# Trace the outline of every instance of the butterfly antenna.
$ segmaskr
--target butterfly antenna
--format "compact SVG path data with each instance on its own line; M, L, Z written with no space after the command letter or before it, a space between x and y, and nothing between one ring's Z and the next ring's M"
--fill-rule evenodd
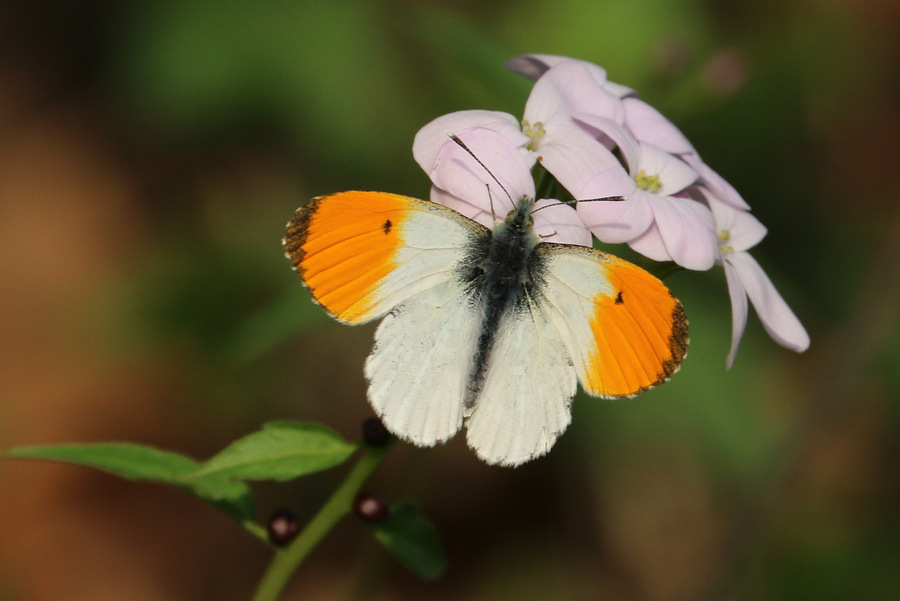
M448 133L449 137L478 163L498 185L502 189L513 205L516 203L508 191L499 180L491 171L475 154L458 136L452 133ZM490 196L490 189L488 186L489 198ZM493 205L492 207L492 214L493 212Z
M489 183L485 183L485 185L489 201L489 205L494 225L498 224L498 219L494 207L493 202L493 198L490 187Z
M557 206L559 204L572 205L587 202L618 202L628 200L628 197L624 196L608 196L610 197L605 197L589 199L558 201L558 204L549 204L533 209L532 214L541 210Z

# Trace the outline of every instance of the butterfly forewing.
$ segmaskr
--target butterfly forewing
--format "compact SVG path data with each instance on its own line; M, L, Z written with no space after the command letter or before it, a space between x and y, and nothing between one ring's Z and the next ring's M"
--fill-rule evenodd
M295 269L302 277L314 299L334 317L347 323L360 323L380 317L405 300L450 277L467 244L489 235L487 229L449 209L433 203L399 195L376 192L344 192L317 198L298 210L289 224L284 242L285 251Z
M678 369L686 354L688 345L687 322L681 305L662 282L644 270L630 263L593 249L578 246L542 244L538 249L547 262L546 276L541 290L550 308L548 312L571 352L580 382L586 391L595 396L614 398L633 396L667 380Z

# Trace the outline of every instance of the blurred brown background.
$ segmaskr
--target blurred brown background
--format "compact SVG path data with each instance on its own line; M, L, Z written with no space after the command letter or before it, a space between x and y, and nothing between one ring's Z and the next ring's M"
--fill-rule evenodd
M798 356L775 345L752 316L735 368L725 372L731 313L722 272L676 274L668 280L691 317L693 350L674 381L631 402L576 400L573 425L548 457L515 470L482 466L459 437L443 448L395 450L367 487L390 499L413 498L440 530L451 564L442 580L425 584L388 558L359 523L346 519L298 573L285 599L604 599L651 601L750 599L900 599L899 371L900 225L897 185L900 4L890 1L535 0L519 2L349 0L335 3L263 1L55 2L0 1L0 443L4 447L72 441L131 440L205 458L270 419L321 420L353 439L368 413L361 370L373 329L340 327L312 305L280 251L282 228L294 209L312 196L345 189L377 189L424 196L429 184L410 157L413 134L431 118L457 109L482 108L521 113L530 84L502 69L503 61L524 51L563 54L596 62L679 124L707 161L739 189L771 232L754 253L811 333L812 348ZM0 600L237 600L250 598L270 553L233 523L194 499L163 487L130 483L82 468L5 460L0 465ZM341 477L341 470L288 484L256 486L260 518L285 505L307 520Z

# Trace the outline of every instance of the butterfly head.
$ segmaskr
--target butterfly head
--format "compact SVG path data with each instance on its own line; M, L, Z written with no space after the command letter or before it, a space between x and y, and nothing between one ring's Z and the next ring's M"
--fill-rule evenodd
M510 249L518 249L526 255L537 245L539 239L535 232L532 211L535 202L533 198L523 197L515 205L502 222L497 223L493 229L492 238L501 247L505 246Z
M523 196L515 205L513 209L506 216L503 223L508 227L512 228L517 231L529 230L533 228L534 222L532 212L535 202L533 198Z

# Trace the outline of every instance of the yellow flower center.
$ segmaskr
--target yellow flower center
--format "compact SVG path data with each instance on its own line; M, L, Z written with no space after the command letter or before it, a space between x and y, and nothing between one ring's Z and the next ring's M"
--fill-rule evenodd
M734 248L726 243L730 240L730 235L731 235L729 230L723 230L718 234L719 248L720 251L723 255L731 253L734 253Z
M527 149L531 151L536 151L539 143L539 139L546 134L546 130L544 128L543 123L539 121L532 124L526 120L522 120L522 130L530 139Z
M634 178L638 187L649 192L654 193L658 192L663 185L659 175L647 175L645 171L641 169L637 176Z

